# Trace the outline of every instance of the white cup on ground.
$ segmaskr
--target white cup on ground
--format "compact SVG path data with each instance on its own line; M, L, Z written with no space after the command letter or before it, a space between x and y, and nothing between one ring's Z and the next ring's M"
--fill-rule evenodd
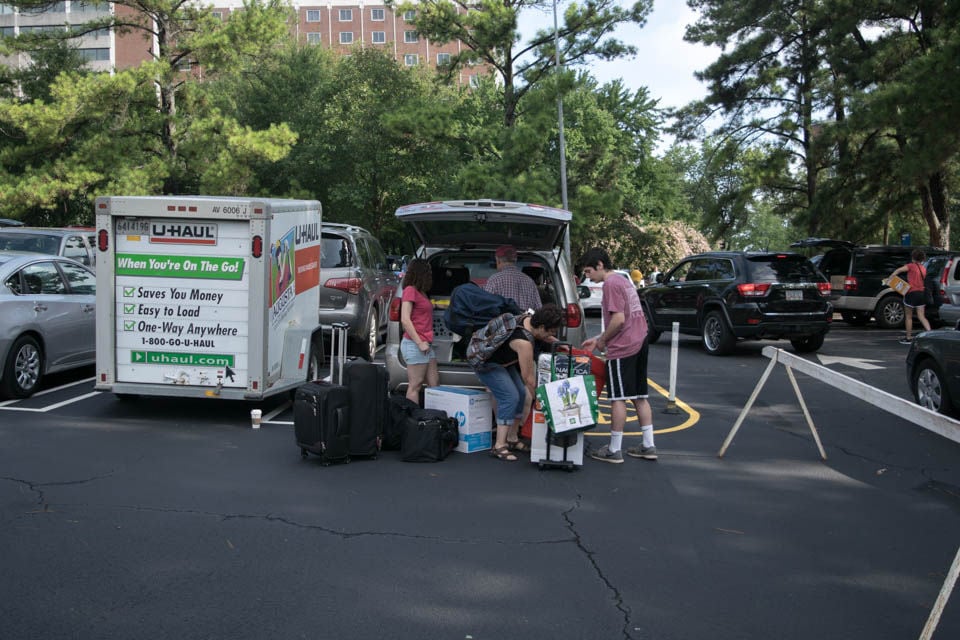
M262 415L262 411L259 409L252 409L250 413L251 417L252 428L259 429L261 424Z

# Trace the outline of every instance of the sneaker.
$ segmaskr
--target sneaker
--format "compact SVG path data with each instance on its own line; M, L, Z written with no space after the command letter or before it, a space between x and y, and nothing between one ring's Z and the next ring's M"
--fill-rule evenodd
M658 460L656 446L646 447L642 446L629 447L626 451L629 456L649 460Z
M617 464L623 463L622 451L611 452L608 445L604 445L597 450L590 453L590 457L597 460Z
M904 337L899 340L899 343L903 345L909 345L912 343L912 339Z

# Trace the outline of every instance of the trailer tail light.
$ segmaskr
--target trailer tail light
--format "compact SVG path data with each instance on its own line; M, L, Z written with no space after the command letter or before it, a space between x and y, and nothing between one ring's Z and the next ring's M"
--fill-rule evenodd
M566 318L566 327L571 328L577 328L581 326L583 319L582 314L582 310L579 304L575 303L568 303L566 306L565 320Z
M817 287L821 295L826 297L831 294L831 286L829 282L817 282Z
M391 301L389 311L389 320L392 322L399 322L401 318L401 310L402 300L398 298L394 297Z
M350 294L355 295L359 294L362 288L362 282L360 278L331 278L324 283L325 287L344 291Z
M109 245L109 237L107 232L104 228L98 231L97 238L97 242L98 250L102 252L107 252Z
M745 283L737 285L737 289L740 295L747 298L754 297L762 297L767 295L770 287L770 283Z
M844 290L849 292L857 290L858 286L858 282L856 277L850 276L844 277Z
M263 240L261 235L255 235L252 240L252 256L258 259L262 257L263 249Z

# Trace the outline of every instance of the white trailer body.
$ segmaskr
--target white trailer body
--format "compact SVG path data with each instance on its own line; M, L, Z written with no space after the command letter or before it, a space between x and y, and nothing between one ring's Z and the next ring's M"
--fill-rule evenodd
M316 201L190 196L132 197L110 196L96 199L97 253L97 389L120 394L257 400L295 388L306 380L312 359L316 367L322 349L319 316L321 205Z

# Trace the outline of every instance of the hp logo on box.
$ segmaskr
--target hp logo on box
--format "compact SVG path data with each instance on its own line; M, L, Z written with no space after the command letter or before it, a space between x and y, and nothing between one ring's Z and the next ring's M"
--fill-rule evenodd
M457 420L459 426L464 426L466 422L466 414L462 411L457 411L454 416Z

